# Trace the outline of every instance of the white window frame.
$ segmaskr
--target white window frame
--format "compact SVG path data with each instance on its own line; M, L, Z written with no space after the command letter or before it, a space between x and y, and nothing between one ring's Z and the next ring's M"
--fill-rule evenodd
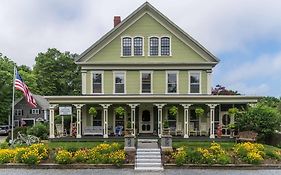
M153 94L153 71L140 71L140 94ZM151 86L150 93L143 93L142 90L142 74L144 73L150 73L151 75L151 82L150 80Z
M133 46L132 52L133 52L132 56L136 56L136 57L140 56L144 56L144 37L142 36L137 35L133 37L132 42L132 48ZM134 52L135 54L134 49L135 47L134 46L135 42L134 44L134 39L137 38L138 37L142 38L142 55L135 55Z
M40 109L31 109L31 114L34 115L38 115L40 111Z
M202 93L201 88L202 84L201 77L201 71L189 71L188 74L188 94L201 94ZM191 91L191 79L190 78L192 74L199 74L199 93L193 93L189 92Z
M23 116L23 110L21 109L15 109L15 111L14 115L16 116ZM20 112L19 113L19 111L20 111ZM21 115L19 115L19 114L20 114Z
M166 94L179 94L179 71L166 71L166 86L165 84L166 88ZM168 74L176 74L177 78L177 92L175 93L168 92Z
M104 94L104 71L91 71L91 94ZM100 85L102 85L101 89L101 93L94 93L93 90L94 89L93 84L93 74L101 74L102 78L102 84Z
M127 93L126 88L126 71L113 71L113 94L126 94ZM116 93L115 90L115 82L116 74L118 74L119 73L123 73L124 75L124 93Z
M160 40L159 36L149 36L148 39L148 56L149 56L154 57L156 57L160 56L159 53L159 45L160 47L159 42L159 38ZM151 56L150 53L150 39L155 37L158 38L158 55L153 55Z
M159 44L160 49L159 50L159 55L163 57L168 57L172 56L171 42L172 38L171 36L164 35L160 37ZM169 38L169 48L170 46L169 50L170 49L169 53L171 54L167 55L161 55L161 40L164 36L165 37Z
M131 36L122 36L121 39L121 43L120 41L121 45L121 54L120 52L121 56L122 57L132 57L134 55L133 48L134 50L133 44L134 46L133 37ZM131 38L131 55L130 56L124 55L123 54L123 39L126 38Z

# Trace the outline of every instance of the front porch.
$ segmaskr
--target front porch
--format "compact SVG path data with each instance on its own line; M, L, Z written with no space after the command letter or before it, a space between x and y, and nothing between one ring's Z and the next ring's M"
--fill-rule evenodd
M116 135L123 136L128 123L133 130L133 135L136 137L143 134L147 134L161 138L163 127L163 123L166 119L171 130L171 134L176 138L207 138L212 139L216 138L216 130L219 123L222 127L222 137L230 137L230 131L226 125L234 123L234 117L227 114L228 109L233 107L240 108L245 108L249 104L257 103L258 97L234 96L215 96L211 95L189 96L155 96L151 95L147 96L129 96L78 96L46 97L50 103L50 139L55 139L56 137L54 116L59 106L72 106L72 116L75 116L73 122L76 129L76 139L92 138L115 139ZM172 117L167 110L175 105L178 110L177 115ZM197 107L204 108L204 113L202 117L196 117L195 110ZM121 116L116 115L115 109L121 106L125 110L125 114ZM88 114L90 107L94 107L97 111L97 116L94 117ZM117 133L117 128L121 128L123 132ZM67 133L73 133L69 131Z

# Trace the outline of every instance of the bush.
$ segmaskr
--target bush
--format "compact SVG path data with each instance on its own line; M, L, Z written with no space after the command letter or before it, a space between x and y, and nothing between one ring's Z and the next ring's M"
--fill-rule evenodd
M15 156L16 152L15 150L7 149L0 149L0 164L9 163L13 161Z
M32 127L27 129L27 134L32 135L33 135L40 138L40 139L44 140L48 139L49 131L48 127L45 125L41 123L37 123Z
M40 144L34 144L29 147L29 150L33 151L38 152L38 153L40 157L40 159L46 160L47 158L48 160L49 155L49 151L48 147L44 144L42 143L38 143Z
M8 142L4 142L0 144L0 149L5 149L9 148L9 146Z
M87 162L88 158L88 150L83 149L85 150L79 150L75 152L73 157L74 161L79 163L83 163Z
M237 155L244 161L251 164L260 164L264 159L265 154L264 151L264 147L263 145L254 143L246 142L247 143L242 143L235 145L234 150Z
M126 154L125 154L124 150L120 150L113 152L108 155L108 158L109 162L107 163L111 163L117 166L121 166L124 162L126 158Z
M27 129L30 128L25 126L23 127L18 127L14 128L14 133L13 131L14 139L17 138L18 134L18 132L23 133L21 134L26 134L27 133ZM11 131L9 135L6 139L6 142L9 142L11 139Z
M59 150L56 155L55 158L55 162L59 164L68 164L72 163L72 154L69 152L65 150Z
M21 162L29 165L35 165L40 163L41 159L41 158L39 154L38 150L34 150L28 149L27 151L22 154L21 158Z
M182 148L178 148L177 151L178 152L172 153L172 156L175 160L176 165L180 166L184 164L185 162L186 164L186 160L187 154L184 147L180 147Z

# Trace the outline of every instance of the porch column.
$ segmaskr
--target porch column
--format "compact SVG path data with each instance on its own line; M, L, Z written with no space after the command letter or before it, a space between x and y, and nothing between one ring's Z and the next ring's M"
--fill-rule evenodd
M214 124L215 118L214 120L215 116L215 106L216 108L217 104L208 104L208 105L210 108L210 138L215 138L215 131L214 133L215 129L215 122Z
M108 138L108 107L112 104L100 104L103 108L103 138Z
M184 138L189 138L189 107L193 104L181 104L184 108Z
M55 138L55 134L54 130L55 132L54 119L54 115L55 117L54 111L55 107L59 106L56 104L50 104L49 109L50 107L50 111L49 126L49 138Z
M158 134L161 139L162 131L162 123L163 125L162 120L162 115L163 109L162 111L163 107L164 106L167 104L154 104L157 106L158 110Z
M131 127L133 130L133 134L132 132L133 136L137 135L134 133L136 133L135 128L135 108L140 104L128 104L131 108Z
M44 109L44 120L47 121L48 121L47 113L47 109Z
M85 105L83 104L74 104L75 108L76 106L77 114L77 133L76 138L81 138L81 132L82 134L81 129L81 108Z

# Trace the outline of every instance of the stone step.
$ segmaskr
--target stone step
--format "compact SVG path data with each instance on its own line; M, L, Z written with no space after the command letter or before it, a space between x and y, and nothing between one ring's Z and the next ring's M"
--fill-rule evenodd
M157 152L155 151L160 152L160 149L158 148L150 148L152 149L146 148L138 148L137 151L140 152Z
M146 163L140 162L142 163L137 163L135 164L137 168L138 167L162 167L162 163L158 162L152 162L154 163L150 162Z
M138 156L142 155L153 156L160 156L162 155L158 152L140 152L136 154L138 155L136 156L140 155Z
M137 163L161 163L161 159L157 158L156 159L154 158L149 159L145 158L142 158L138 159L137 157L136 162Z
M135 167L135 170L140 171L163 171L163 167Z
M138 155L137 154L136 159L157 159L157 158L161 159L161 155Z
M158 139L138 139L138 141L137 139L138 143L158 143Z

